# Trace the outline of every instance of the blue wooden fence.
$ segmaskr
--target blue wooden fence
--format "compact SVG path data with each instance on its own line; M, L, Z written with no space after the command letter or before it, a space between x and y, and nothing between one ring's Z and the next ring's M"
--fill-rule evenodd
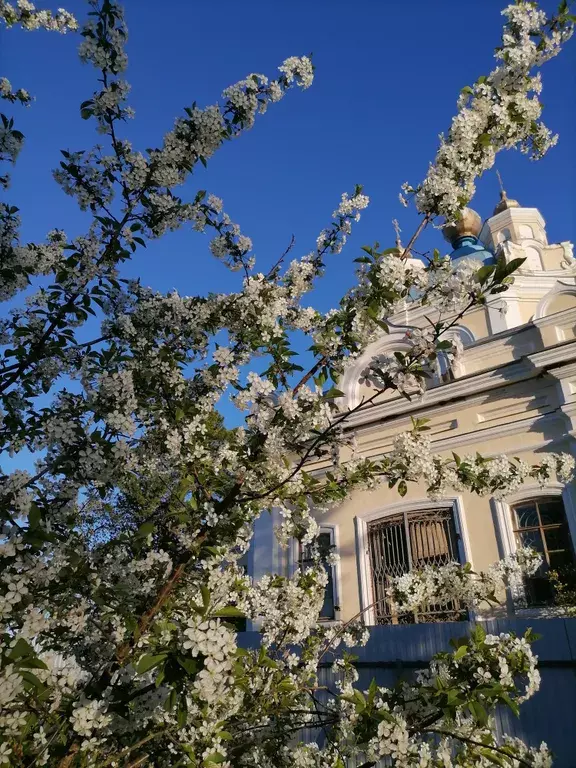
M488 633L513 632L520 635L529 627L542 637L532 646L538 656L542 681L539 692L521 707L521 716L517 718L507 710L498 711L496 722L497 731L521 738L533 746L545 741L555 755L554 768L576 768L576 619L532 619L504 618L481 622ZM359 687L365 689L374 677L379 685L392 686L399 677L409 675L411 670L424 665L437 652L449 649L449 639L467 635L472 625L467 622L411 625L372 627L369 643L365 647L353 650L358 657ZM329 663L319 669L320 684L331 686L333 679ZM258 632L244 632L240 642L246 647L259 645ZM303 737L306 741L314 740L318 734L306 732Z

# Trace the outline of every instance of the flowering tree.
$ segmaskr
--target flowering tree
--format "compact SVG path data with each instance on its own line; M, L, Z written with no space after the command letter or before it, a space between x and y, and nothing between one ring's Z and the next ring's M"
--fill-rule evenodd
M467 311L507 288L518 262L456 267L438 254L419 267L407 256L420 231L438 215L455 220L474 192L474 182L501 149L519 146L537 158L555 141L540 121L538 67L558 52L574 26L564 5L552 19L523 0L505 10L506 24L494 71L463 92L458 113L422 185L405 187L423 218L407 248L366 248L358 260L358 283L327 316L302 303L370 201L359 187L343 197L312 252L287 264L285 255L265 274L256 271L250 241L230 219L218 198L202 191L185 200L175 191L229 139L237 137L289 90L311 86L314 71L309 58L288 58L274 81L255 73L224 91L220 104L188 107L156 148L140 153L122 135L128 118L124 19L114 0L94 0L81 34L80 57L98 70L98 90L81 105L81 117L94 121L105 147L63 153L55 180L91 217L90 229L74 239L55 228L44 243L20 244L18 209L0 205L1 296L8 300L27 289L25 302L2 322L0 442L4 450L33 452L37 458L35 473L16 470L0 475L0 610L2 638L0 649L0 763L27 766L191 765L344 767L348 758L362 756L366 767L387 756L398 766L548 765L548 752L511 739L495 740L488 717L498 703L514 709L537 689L538 675L528 637L489 636L479 627L410 682L396 689L357 690L353 658L336 647L361 643L366 633L360 620L330 630L316 625L327 577L319 557L291 579L273 574L254 584L239 567L257 517L275 506L284 517L277 536L314 546L318 526L310 512L345 499L352 491L385 482L405 494L408 482L424 480L435 496L449 486L502 495L528 477L571 476L571 458L551 455L534 468L516 460L467 457L451 461L432 455L421 420L381 459L339 459L351 413L389 389L410 397L420 390L437 355L458 353L445 334ZM160 294L119 276L122 265L150 240L189 224L198 232L212 231L211 252L241 275L236 293L186 297ZM395 600L410 609L431 599L493 600L502 588L538 563L525 551L479 575L457 565L403 577L391 588ZM339 410L337 383L342 372L386 327L386 319L408 302L429 304L430 327L409 332L407 353L375 359L365 373L375 393L352 410ZM70 13L39 11L27 0L0 1L0 15L6 24L65 32L79 28ZM243 616L261 623L261 647L254 651L239 648L234 621ZM1 159L14 162L24 140L9 117L2 117ZM319 661L332 654L339 683L330 698L321 698L316 673ZM220 398L229 393L245 418L244 426L225 430L215 411ZM295 362L294 331L307 335L316 361L307 372ZM332 470L320 479L306 472L311 457L333 457ZM28 106L31 96L2 79L0 97ZM301 745L296 734L303 726L320 728L318 744ZM92 314L100 323L97 338L87 338L86 322ZM258 358L258 373L240 374Z

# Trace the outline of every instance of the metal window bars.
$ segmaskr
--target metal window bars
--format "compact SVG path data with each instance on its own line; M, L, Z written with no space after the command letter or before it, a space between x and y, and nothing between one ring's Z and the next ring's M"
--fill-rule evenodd
M467 611L455 601L441 604L430 604L417 613L401 614L386 594L392 579L427 565L441 566L459 560L457 532L455 528L452 508L428 510L415 510L382 518L369 523L367 527L368 551L371 571L372 599L376 624L392 624L423 623L466 620Z

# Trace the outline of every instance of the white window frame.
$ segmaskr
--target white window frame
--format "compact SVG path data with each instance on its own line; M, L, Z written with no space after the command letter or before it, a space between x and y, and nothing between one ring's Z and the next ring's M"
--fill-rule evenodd
M465 518L463 501L461 496L453 496L438 500L425 499L421 500L413 500L387 505L381 508L361 513L354 518L356 533L356 552L360 597L360 605L364 622L368 626L375 626L375 612L371 605L372 601L371 571L368 548L368 523L377 520L384 520L389 516L411 511L430 510L441 510L452 505L454 524L457 536L458 553L462 563L470 562L473 567L470 543Z
M524 485L521 490L502 499L491 498L491 503L496 521L496 525L499 550L502 558L515 554L517 550L517 540L514 532L513 513L513 507L522 503L537 500L541 498L562 498L572 545L576 551L576 489L570 484L566 485L559 482L551 482L543 487L537 484ZM512 589L508 590L513 611L520 615L544 615L550 612L545 606L541 607L518 608L517 603L526 599L525 590L522 584Z
M340 561L330 566L332 571L333 594L334 606L334 619L330 619L320 618L319 621L324 625L339 624L342 609L341 602L342 591L341 584L341 574ZM336 524L323 523L319 528L319 533L330 533L330 545L334 553L339 554L340 550L339 533L339 526ZM300 557L300 543L297 539L293 538L290 543L289 558L289 577L293 576L297 571L299 567Z

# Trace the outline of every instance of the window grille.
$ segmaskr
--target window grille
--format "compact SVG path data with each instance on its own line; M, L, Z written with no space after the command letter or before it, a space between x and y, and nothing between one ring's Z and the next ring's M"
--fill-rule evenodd
M386 592L393 578L428 565L440 566L460 560L458 552L458 538L455 527L452 508L429 510L416 510L386 517L367 524L368 551L371 570L372 594L376 624L420 623L463 620L468 616L461 605L453 601L442 605L430 604L417 613L399 614L395 606L386 596Z
M331 531L321 531L316 540L316 545L318 548L320 556L328 575L328 582L326 586L324 600L319 619L327 621L335 619L338 608L336 604L335 597L334 567L326 562L327 556L335 550L332 533ZM302 549L299 563L301 568L312 565L314 561L312 551L313 545L307 545Z
M553 600L553 590L547 575L551 569L560 573L574 564L574 555L562 499L549 497L520 503L512 508L514 532L519 546L532 548L542 555L543 563L534 576L525 578L525 594L527 605L545 605Z

